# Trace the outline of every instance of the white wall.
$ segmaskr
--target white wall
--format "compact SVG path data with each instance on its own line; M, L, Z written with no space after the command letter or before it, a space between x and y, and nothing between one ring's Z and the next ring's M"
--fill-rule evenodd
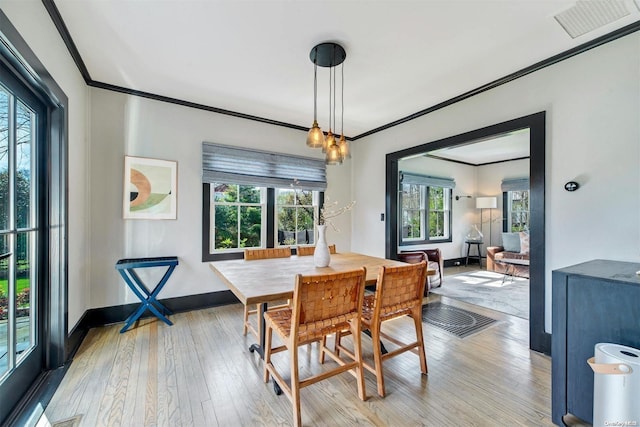
M385 206L385 174L370 174L371 170L385 170L385 154L541 111L546 111L546 286L546 330L550 332L551 270L596 258L640 261L640 98L640 34L635 33L496 88L404 124L370 136L353 144L353 192L358 201L353 217L352 250L374 255L384 255L385 241L384 224L375 220ZM576 179L583 187L571 194L563 190L564 182Z
M202 188L201 179L201 143L205 141L313 157L322 157L320 150L309 149L305 143L307 133L294 130L98 89L91 89L91 199L91 307L118 305L137 301L113 267L119 258L178 255L179 264L162 293L161 298L198 294L227 289L201 259ZM178 161L177 220L122 220L123 172L125 154ZM343 165L327 167L328 185L326 195L342 205L350 201L350 164L347 160ZM347 252L350 248L349 213L334 220L341 233L328 230L328 242L336 243L339 251Z
M2 10L44 66L68 97L68 184L69 188L68 231L69 240L68 277L68 314L69 330L71 330L88 307L89 297L89 262L91 258L89 242L89 223L88 204L90 187L87 178L88 150L88 89L59 34L40 0L2 0Z

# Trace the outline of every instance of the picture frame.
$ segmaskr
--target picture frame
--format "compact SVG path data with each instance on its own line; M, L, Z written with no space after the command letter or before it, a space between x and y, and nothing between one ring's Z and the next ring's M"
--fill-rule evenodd
M173 220L177 219L177 162L173 161L141 157L125 156L124 163L123 219L156 219Z

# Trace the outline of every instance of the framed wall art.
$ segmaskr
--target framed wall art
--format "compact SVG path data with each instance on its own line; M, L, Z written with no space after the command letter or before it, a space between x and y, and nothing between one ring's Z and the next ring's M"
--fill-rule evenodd
M125 156L124 169L124 185L123 218L128 219L177 219L177 162L172 161L130 156Z

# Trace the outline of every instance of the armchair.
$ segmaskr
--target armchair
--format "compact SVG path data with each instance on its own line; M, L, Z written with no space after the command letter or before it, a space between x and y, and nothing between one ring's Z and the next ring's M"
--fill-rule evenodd
M421 262L423 260L427 261L428 268L436 271L435 275L427 277L427 282L425 286L425 295L427 295L430 289L441 286L443 281L443 275L444 261L440 249L437 248L433 249L422 249L410 252L404 252L398 253L398 260L412 264Z

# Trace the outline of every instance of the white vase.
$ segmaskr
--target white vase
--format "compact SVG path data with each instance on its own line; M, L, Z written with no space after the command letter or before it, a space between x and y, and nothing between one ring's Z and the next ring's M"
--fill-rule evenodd
M318 238L316 242L314 253L314 263L316 267L325 267L329 266L330 262L330 252L326 240L326 225L318 225Z

